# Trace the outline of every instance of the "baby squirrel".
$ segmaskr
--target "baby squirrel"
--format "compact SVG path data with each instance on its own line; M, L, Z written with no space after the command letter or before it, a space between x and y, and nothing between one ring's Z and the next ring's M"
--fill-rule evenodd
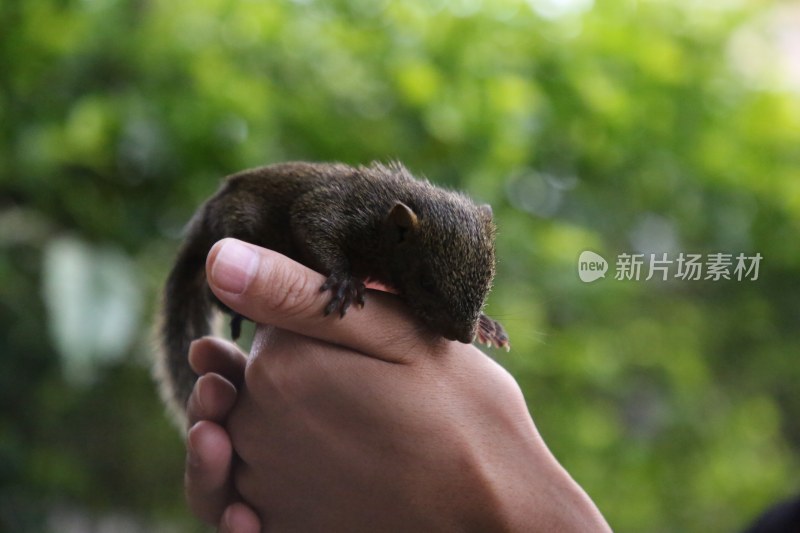
M488 205L477 206L462 194L438 188L426 181L417 180L399 163L353 167L342 164L291 162L247 170L228 177L218 191L195 214L164 288L160 328L161 353L156 367L164 398L181 416L197 377L188 364L188 348L192 341L210 333L211 303L231 314L231 337L237 339L242 317L231 312L213 296L205 280L206 257L213 244L224 237L232 237L279 252L327 276L320 290L331 292L332 298L323 313L337 312L343 317L351 304L364 305L365 280L377 281L396 292L430 331L467 344L477 337L480 342L509 349L509 340L501 324L481 313L495 273L493 213Z

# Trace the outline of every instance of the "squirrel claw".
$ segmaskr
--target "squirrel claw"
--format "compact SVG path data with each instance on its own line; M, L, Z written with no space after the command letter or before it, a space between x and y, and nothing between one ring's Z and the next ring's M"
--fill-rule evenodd
M333 292L333 296L324 310L325 317L338 309L340 317L344 317L351 304L354 302L362 308L365 302L365 285L362 281L349 275L343 275L331 274L320 288L320 292L324 292L329 290Z
M479 343L484 344L488 347L503 348L507 351L510 351L510 345L509 338L502 325L498 322L483 314L480 315L477 339Z

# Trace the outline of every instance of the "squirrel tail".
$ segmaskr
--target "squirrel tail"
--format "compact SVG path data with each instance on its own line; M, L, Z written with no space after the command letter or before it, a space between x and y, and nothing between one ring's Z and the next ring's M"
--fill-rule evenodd
M211 333L210 321L213 309L205 276L205 262L211 244L205 235L201 216L191 222L186 240L180 251L167 280L162 298L160 320L157 327L158 349L154 373L160 385L161 396L180 425L185 428L185 413L188 400L197 378L188 361L189 346L194 340Z

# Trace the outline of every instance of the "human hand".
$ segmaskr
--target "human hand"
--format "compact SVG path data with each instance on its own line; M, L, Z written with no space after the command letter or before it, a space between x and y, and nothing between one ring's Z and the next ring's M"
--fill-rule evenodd
M218 525L220 533L257 533L260 529L260 520L253 510L241 501L233 485L232 468L234 457L232 445L227 432L223 427L230 410L235 404L237 392L243 381L246 357L235 345L217 338L206 337L194 341L190 347L189 358L192 368L200 375L191 394L187 407L188 424L185 481L186 497L190 508L197 517L212 525Z
M248 259L232 240L224 240L210 251L207 268L210 286L222 302L243 315L278 328L259 329L236 406L227 417L230 440L221 437L223 458L231 456L231 441L241 459L232 478L240 495L270 530L538 530L581 531L609 529L592 502L550 454L532 422L516 382L502 368L472 346L429 336L393 295L372 292L365 310L351 312L342 320L321 315L330 296L318 290L324 277L275 253L244 244L256 256ZM217 516L224 505L217 494L231 494L229 459L208 478L216 481L193 494L207 495L208 506L193 506L197 515Z

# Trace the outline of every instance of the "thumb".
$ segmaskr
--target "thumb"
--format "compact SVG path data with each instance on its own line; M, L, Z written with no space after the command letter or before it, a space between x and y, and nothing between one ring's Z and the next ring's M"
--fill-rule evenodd
M209 252L206 267L208 283L212 291L225 305L255 322L272 325L307 336L345 346L390 362L407 362L407 353L411 351L419 353L422 345L438 346L444 340L434 340L409 312L396 296L379 291L370 291L365 309L353 308L341 320L335 312L325 317L323 311L331 298L331 293L319 291L325 280L324 276L276 252L234 239L227 238L217 242Z
M226 238L216 243L210 250L206 265L207 281L213 293L225 304L247 317L259 322L277 325L275 319L282 317L301 317L311 315L313 309L322 309L325 295L318 290L324 280L322 276L299 265L295 267L290 264L290 260L276 253L240 240Z

